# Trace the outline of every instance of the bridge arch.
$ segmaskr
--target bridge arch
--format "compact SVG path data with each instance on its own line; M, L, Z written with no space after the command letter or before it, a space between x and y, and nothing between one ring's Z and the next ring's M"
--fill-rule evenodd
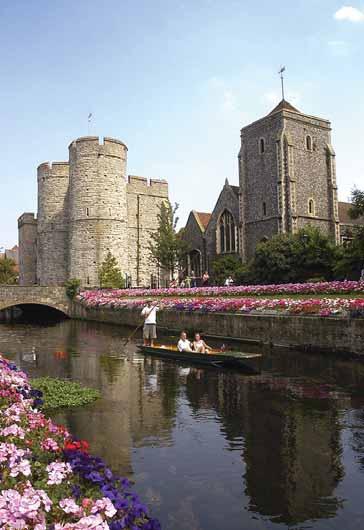
M34 286L30 287L12 286L0 286L0 311L18 306L37 306L48 307L58 311L68 317L71 317L71 305L63 287L42 287Z

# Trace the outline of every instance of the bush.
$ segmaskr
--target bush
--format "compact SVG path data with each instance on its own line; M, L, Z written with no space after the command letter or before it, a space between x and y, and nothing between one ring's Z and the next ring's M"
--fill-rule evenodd
M78 279L71 279L67 281L66 281L64 285L66 289L66 295L72 300L73 300L79 291L80 285L80 280Z
M235 255L224 255L217 258L212 264L213 281L218 285L223 285L227 277L230 276L233 278L235 283L237 283L248 274L248 267L242 264L239 258Z
M56 409L66 407L76 407L85 405L99 398L101 393L98 390L81 386L79 383L47 377L33 378L31 382L32 387L43 392L43 409Z

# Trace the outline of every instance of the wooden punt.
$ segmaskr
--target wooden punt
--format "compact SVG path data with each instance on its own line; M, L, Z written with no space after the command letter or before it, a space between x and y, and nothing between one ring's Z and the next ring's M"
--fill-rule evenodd
M242 370L248 373L256 374L261 372L261 368L262 354L245 352L210 350L209 354L203 354L195 352L179 352L175 346L167 345L161 345L149 346L139 345L138 347L141 352L145 354L152 355L162 358L166 358L189 363L203 365L214 366L220 368L233 368Z

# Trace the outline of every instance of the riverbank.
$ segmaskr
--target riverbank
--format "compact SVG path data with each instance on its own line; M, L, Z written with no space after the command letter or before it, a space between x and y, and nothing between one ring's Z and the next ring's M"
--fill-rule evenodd
M15 365L0 356L0 470L1 474L0 503L0 528L27 528L31 530L46 530L46 528L68 529L93 528L116 530L123 528L128 529L160 530L159 521L148 517L147 509L130 489L130 481L113 474L101 458L91 456L88 451L88 442L74 439L64 426L55 424L37 409L41 406L41 392L33 390L25 373L18 370Z
M345 316L310 316L280 314L274 311L270 314L268 310L261 314L249 313L231 313L167 310L161 310L158 316L158 328L178 332L182 329L200 331L206 336L221 338L232 338L244 341L268 344L304 351L350 355L364 355L364 318L354 318L349 315ZM104 306L90 307L79 301L74 301L72 305L72 316L77 319L137 327L141 322L140 307L119 308Z

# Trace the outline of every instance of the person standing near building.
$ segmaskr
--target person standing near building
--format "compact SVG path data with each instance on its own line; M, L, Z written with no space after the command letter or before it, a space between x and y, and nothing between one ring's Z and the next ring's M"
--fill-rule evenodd
M205 271L202 277L202 285L204 286L208 286L209 282L209 275L207 271Z
M142 310L141 314L144 318L143 334L144 346L149 346L154 347L154 341L157 337L156 323L157 313L160 309L157 304L158 303L153 304L151 299L146 301L146 305Z

